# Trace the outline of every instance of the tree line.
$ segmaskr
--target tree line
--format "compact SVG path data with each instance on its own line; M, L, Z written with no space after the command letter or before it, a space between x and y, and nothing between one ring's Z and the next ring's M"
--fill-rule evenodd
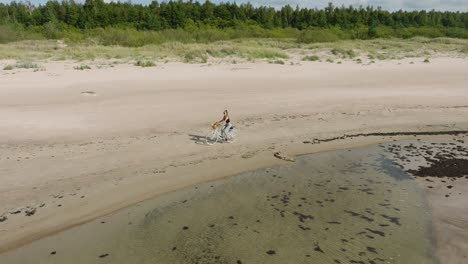
M311 28L325 28L338 27L344 30L363 26L371 28L383 26L395 28L420 27L447 28L455 28L468 29L468 12L444 12L432 10L428 11L398 11L392 12L372 7L335 6L331 3L323 9L300 8L287 5L279 9L266 6L254 7L251 3L239 4L228 2L217 4L208 1L202 2L194 1L173 1L163 2L153 1L149 5L135 4L128 2L114 2L106 3L102 0L87 0L83 3L77 3L72 0L50 1L44 4L36 6L28 2L13 2L6 4L0 3L0 23L5 24L11 23L20 24L26 27L43 26L49 23L57 23L79 29L87 29L113 27L119 27L132 28L140 30L158 30L200 27L209 27L221 29L232 28L238 25L255 25L266 29L283 28L294 28L300 30Z

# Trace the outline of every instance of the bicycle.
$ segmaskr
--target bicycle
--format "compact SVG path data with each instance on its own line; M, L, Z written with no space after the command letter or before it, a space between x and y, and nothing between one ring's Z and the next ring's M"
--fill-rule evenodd
M227 135L223 135L224 133L224 125L219 125L215 123L211 125L212 130L205 136L205 144L210 145L212 145L218 142L218 141L222 142L226 142L230 143L233 142L237 134L237 130L233 125L226 134Z

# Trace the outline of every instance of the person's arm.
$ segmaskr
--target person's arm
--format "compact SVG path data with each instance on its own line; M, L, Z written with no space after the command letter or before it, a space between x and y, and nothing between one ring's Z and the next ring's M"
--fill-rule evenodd
M226 120L226 116L223 116L223 119L215 123L218 124Z

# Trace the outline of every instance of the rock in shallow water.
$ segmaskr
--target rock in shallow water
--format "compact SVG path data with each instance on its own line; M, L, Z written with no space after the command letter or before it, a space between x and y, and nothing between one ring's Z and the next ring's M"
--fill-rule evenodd
M8 219L7 216L3 215L0 215L0 222L4 222Z
M295 162L295 159L291 157L287 156L280 152L275 152L274 155L276 158L287 161L291 162Z

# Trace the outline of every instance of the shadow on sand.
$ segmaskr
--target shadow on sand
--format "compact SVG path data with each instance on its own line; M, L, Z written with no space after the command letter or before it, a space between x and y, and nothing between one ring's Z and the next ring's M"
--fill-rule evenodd
M203 145L207 145L206 142L206 136L197 135L189 134L190 140L194 141L197 144Z

